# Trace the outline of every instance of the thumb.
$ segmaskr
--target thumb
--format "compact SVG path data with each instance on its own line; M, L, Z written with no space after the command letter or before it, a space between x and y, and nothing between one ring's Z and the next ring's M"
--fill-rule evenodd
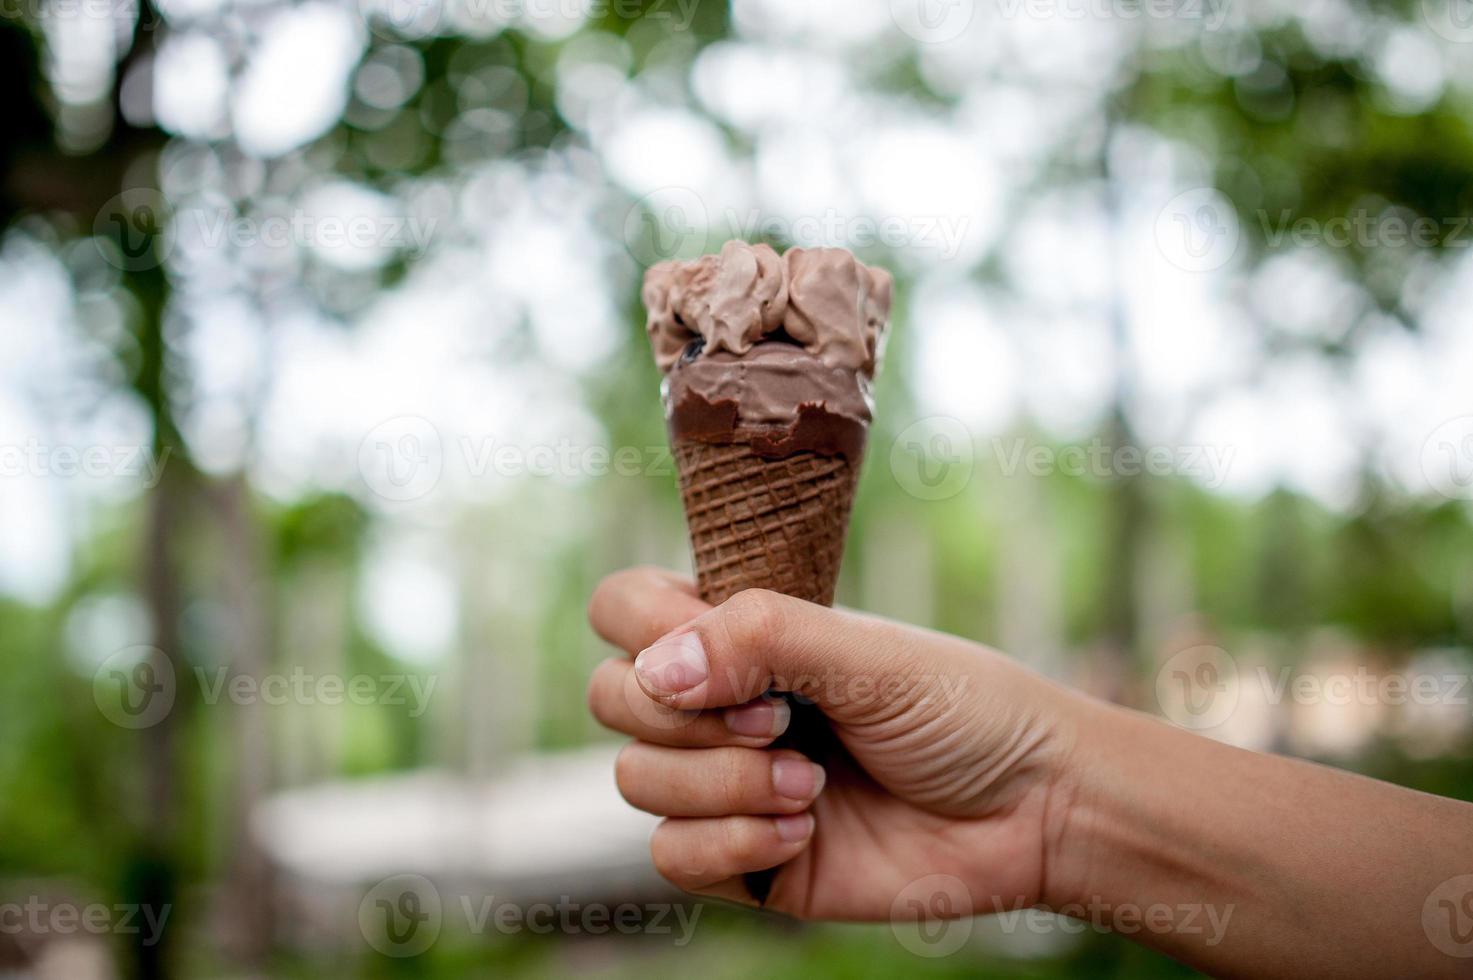
M831 609L769 591L745 591L661 638L637 656L634 667L640 686L651 698L678 709L698 710L743 704L773 690L793 692L815 703L834 721L860 721L898 700L912 701L921 690L958 674L964 665L949 656L948 644L919 644L916 632L872 617Z

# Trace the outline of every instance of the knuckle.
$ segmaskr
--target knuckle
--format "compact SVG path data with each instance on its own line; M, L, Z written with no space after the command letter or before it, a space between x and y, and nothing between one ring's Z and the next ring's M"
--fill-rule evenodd
M614 765L616 784L623 798L632 805L638 805L636 802L638 782L638 761L639 743L634 742L625 746L616 757Z
M587 686L586 699L588 711L599 723L608 727L613 719L608 694L610 687L609 681L612 673L613 662L606 660L594 669Z
M616 579L621 573L615 573L601 579L593 591L586 610L588 619L595 622L600 619L605 609L611 601L616 584Z
M674 882L674 868L671 860L667 829L667 824L661 823L650 837L649 848L652 862L657 872L665 879Z
M665 880L673 885L680 886L681 882L675 870L666 857L664 850L653 838L650 847L651 859L657 873Z
M738 751L722 751L719 764L715 768L718 775L718 793L726 811L730 813L741 812L747 797L745 755Z
M651 859L657 873L663 878L678 887L683 887L688 879L688 874L682 867L677 855L678 851L672 826L668 820L661 823L650 839L650 849Z
M630 596L650 589L658 580L657 570L651 566L641 566L612 572L600 580L594 589L588 604L587 613L590 620L597 621L621 614L628 605Z
M666 585L666 574L663 569L652 565L640 565L627 570L623 573L631 579L646 589L662 587Z
M757 828L758 820L751 818L731 818L723 821L723 848L729 860L734 867L742 867L749 866L762 856L764 842Z
M724 622L729 636L734 645L748 650L777 642L784 629L786 598L769 590L751 589L739 593L731 598L723 607Z

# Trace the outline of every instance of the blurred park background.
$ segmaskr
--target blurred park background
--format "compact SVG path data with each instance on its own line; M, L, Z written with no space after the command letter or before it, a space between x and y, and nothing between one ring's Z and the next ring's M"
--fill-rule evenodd
M407 976L1178 976L1187 972L1114 936L980 920L945 951L890 927L794 926L708 905L693 931L529 930L454 921L463 902L668 902L644 861L648 822L621 805L607 770L613 744L585 714L584 679L607 651L584 624L584 604L600 576L634 562L689 568L637 289L646 265L742 238L785 246L844 245L897 273L895 321L840 594L844 603L988 642L1057 678L1239 745L1307 756L1436 793L1473 799L1473 226L1473 3L1461 0L6 0L0 30L6 112L0 151L0 902L0 976ZM407 914L442 903L424 948L373 927L376 889ZM105 908L89 930L23 909ZM168 910L157 931L116 909Z

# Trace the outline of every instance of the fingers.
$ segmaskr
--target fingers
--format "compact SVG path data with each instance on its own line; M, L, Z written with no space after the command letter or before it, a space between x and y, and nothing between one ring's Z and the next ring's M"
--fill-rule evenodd
M809 812L776 817L732 816L719 818L667 819L656 830L651 839L651 852L656 868L664 878L683 890L716 892L733 898L743 894L729 880L746 873L764 870L786 863L802 852L812 838L815 821Z
M759 698L747 704L711 712L673 708L650 698L639 685L632 664L626 659L611 658L598 666L589 681L588 702L591 713L605 727L645 742L678 747L709 747L731 745L759 747L768 745L788 728L792 711L785 701L775 698Z
M844 710L879 694L879 679L913 681L920 678L927 659L911 635L884 621L826 608L772 592L753 590L738 594L719 607L703 613L639 654L634 664L639 683L651 697L677 708L707 708L746 703L770 689L800 692L818 703L828 715L842 721Z
M694 585L690 581L660 569L644 567L617 572L600 581L590 602L588 614L593 628L604 639L633 655L656 641L662 636L712 608L698 598Z
M636 742L623 749L616 762L616 778L620 791L631 805L656 815L679 817L715 817L738 814L797 814L809 807L824 787L824 769L795 751L770 752L752 748L728 747L692 750L665 747Z

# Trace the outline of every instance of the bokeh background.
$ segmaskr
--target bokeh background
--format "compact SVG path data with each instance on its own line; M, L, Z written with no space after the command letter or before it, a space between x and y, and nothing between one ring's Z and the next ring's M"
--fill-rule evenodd
M585 715L585 676L607 654L582 617L596 580L632 562L689 567L637 290L645 266L743 238L778 246L844 245L897 273L896 316L840 594L844 603L985 641L1066 682L1246 747L1295 753L1444 795L1473 798L1473 394L1473 3L1439 0L7 0L0 27L6 111L0 148L0 902L0 973L9 976L710 976L1176 976L1188 972L1117 937L979 920L943 949L897 927L796 926L707 905L690 940L650 927L647 903L670 902L643 857L649 822L620 803L607 767L615 744ZM502 902L640 903L637 933L479 928L462 911ZM157 937L108 911L92 931L13 909L167 908ZM439 900L429 943L384 931L381 898L408 914Z

